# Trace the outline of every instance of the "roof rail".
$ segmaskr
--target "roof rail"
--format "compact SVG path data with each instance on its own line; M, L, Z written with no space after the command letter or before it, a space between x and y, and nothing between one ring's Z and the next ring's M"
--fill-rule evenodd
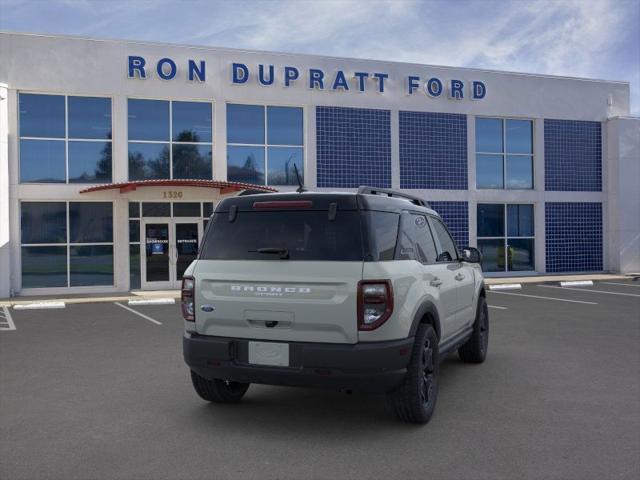
M359 186L357 193L360 194L383 195L388 197L405 199L416 205L428 208L430 208L428 202L416 196L411 195L397 190L380 188L373 187L367 186Z

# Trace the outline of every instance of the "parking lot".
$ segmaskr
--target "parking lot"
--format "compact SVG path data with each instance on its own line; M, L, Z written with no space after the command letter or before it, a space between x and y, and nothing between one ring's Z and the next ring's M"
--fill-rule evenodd
M640 281L617 280L586 287L562 288L555 283L525 286L520 290L489 293L491 332L488 361L481 365L465 365L454 354L443 363L439 401L433 419L426 427L397 423L385 414L382 396L253 385L241 405L210 405L195 395L181 353L182 322L178 305L129 306L125 303L71 304L62 309L30 311L0 308L0 478L6 479L283 478L438 478L481 479L548 478L571 479L638 478L640 471Z

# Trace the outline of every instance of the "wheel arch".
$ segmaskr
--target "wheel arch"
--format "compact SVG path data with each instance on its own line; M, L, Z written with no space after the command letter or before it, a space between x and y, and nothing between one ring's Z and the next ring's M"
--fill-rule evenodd
M424 323L432 325L438 338L441 339L441 328L439 315L436 306L430 301L425 301L418 309L414 317L410 331L410 336L415 336L417 330L420 324Z

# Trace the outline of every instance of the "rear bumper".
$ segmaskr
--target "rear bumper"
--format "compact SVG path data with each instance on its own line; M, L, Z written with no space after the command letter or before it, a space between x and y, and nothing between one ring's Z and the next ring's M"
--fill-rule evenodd
M240 382L276 385L320 387L371 392L384 392L394 389L403 381L409 361L414 338L383 342L360 343L353 345L291 342L289 353L290 367L280 367L253 365L248 363L248 339L241 339L207 336L186 332L183 338L183 351L185 361L190 368L198 374L208 379L222 379Z

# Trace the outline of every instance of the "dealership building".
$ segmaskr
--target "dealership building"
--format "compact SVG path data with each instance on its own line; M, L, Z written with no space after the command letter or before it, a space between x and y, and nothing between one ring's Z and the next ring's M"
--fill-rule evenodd
M296 189L296 166L309 190L354 191L360 185L399 189L426 199L446 222L459 246L477 246L483 253L487 276L596 272L640 272L640 119L630 116L630 83L610 81L355 59L114 40L103 40L0 32L0 298L18 295L107 292L176 288L183 271L193 258L212 211L221 199L248 189L288 191Z

